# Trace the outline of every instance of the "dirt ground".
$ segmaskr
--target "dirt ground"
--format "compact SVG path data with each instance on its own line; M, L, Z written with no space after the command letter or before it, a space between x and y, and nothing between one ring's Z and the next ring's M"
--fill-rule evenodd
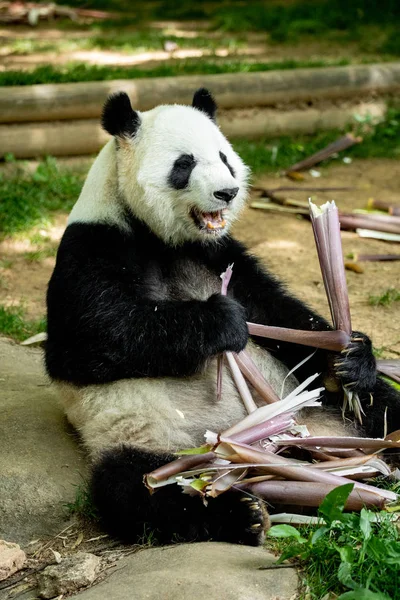
M241 240L302 299L328 318L329 313L310 224L307 220L292 214L285 214L247 208L241 219L234 227L234 234ZM312 178L308 173L302 183L294 183L274 175L260 177L254 184L272 188L283 186L297 187L299 191L285 192L284 196L306 201L311 194L317 205L334 198L341 210L348 211L358 208L365 208L368 198L372 197L399 203L400 163L391 160L355 160L350 164L339 162L335 165L319 169L322 177ZM372 337L375 347L381 350L383 357L400 357L400 305L397 301L388 306L371 306L368 297L381 295L390 287L400 288L400 262L363 262L364 273L360 274L346 271L354 329L363 331ZM38 318L45 314L45 297L46 287L54 265L54 257L48 257L41 260L29 260L24 256L32 247L28 240L5 240L0 246L0 290L1 302L10 305L22 304L29 318ZM356 233L342 232L344 255L351 252L375 254L400 253L399 244L360 238ZM66 224L66 214L55 217L53 226L44 232L50 239L50 245L56 246ZM314 193L301 189L307 187L355 186L353 191Z

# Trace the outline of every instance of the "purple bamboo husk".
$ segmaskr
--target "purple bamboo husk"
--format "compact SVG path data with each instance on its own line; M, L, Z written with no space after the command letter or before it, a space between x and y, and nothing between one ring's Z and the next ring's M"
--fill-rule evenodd
M292 459L288 459L266 451L260 451L246 445L235 443L232 439L226 438L221 438L221 442L229 444L236 454L246 463L259 463L260 467L267 472L279 477L282 477L289 480L331 484L336 487L348 483L354 483L344 477L316 469L311 466L305 466L298 462L297 463ZM387 490L383 490L364 484L356 482L355 489L363 490L374 494L388 500L397 500L397 495Z
M377 360L377 370L384 375L390 378L395 382L400 383L400 360L393 359L395 360Z
M293 416L286 413L284 413L262 423L253 426L232 435L232 439L236 442L244 443L249 445L256 442L264 439L273 435L277 435L286 431L292 427L295 423Z
M350 336L344 331L337 330L321 331L317 331L299 330L279 327L269 326L248 322L247 323L250 335L262 337L319 348L329 350L340 351L346 347L350 341Z
M325 227L325 213L316 214L313 203L309 200L310 208L310 214L317 250L318 257L324 285L327 296L332 319L334 319L333 311L332 307L333 303L331 294L333 289L332 272L331 273L330 259L329 244L327 236L327 231Z
M371 262L388 261L395 261L400 260L400 254L380 254L382 255L376 254L357 254L354 256L354 260L358 262L371 261Z
M219 401L222 396L222 391L223 369L223 354L218 356L217 363L217 400ZM221 295L227 295L227 291L232 274L233 264L227 267L226 271L221 274L220 277L222 279L221 290Z
M349 437L338 437L330 436L326 437L320 436L309 436L311 437L289 439L287 440L276 440L274 443L278 445L306 447L324 448L353 449L357 449L378 450L390 448L400 448L400 442L395 442L391 440L378 439L374 438Z
M249 354L244 349L241 353L233 355L242 373L260 395L265 402L272 403L280 400L279 396L275 392L272 387L263 376Z
M254 412L257 408L250 391L244 378L231 352L225 352L226 356L230 370L241 397L244 405L248 413Z
M156 481L162 481L172 476L188 470L203 464L203 463L207 463L216 458L216 454L213 452L208 452L203 454L190 455L184 456L161 466L145 476L145 479L150 478Z
M248 490L253 494L264 499L273 504L286 504L304 506L318 507L329 492L338 487L338 484L328 483L319 483L317 484L309 482L287 481L279 481L271 480L252 484L240 483L236 486L240 489ZM345 509L358 511L365 507L370 508L375 507L383 509L385 505L385 499L370 491L359 489L357 483L348 480L348 483L354 483L354 487L346 502Z
M331 202L327 211L327 223L329 235L330 263L335 300L332 310L334 316L333 320L335 328L344 331L350 335L352 331L349 302L343 257L338 210L334 202Z

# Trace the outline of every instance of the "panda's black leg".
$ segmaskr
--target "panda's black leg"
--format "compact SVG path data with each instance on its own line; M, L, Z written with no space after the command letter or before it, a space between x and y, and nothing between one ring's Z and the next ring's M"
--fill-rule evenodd
M258 545L262 542L269 523L262 501L250 498L242 493L228 492L215 499L210 498L206 507L200 497L183 494L181 488L176 485L171 485L159 488L151 495L143 483L143 475L175 458L167 454L163 455L149 452L131 446L124 446L109 450L94 464L91 485L92 496L105 528L113 535L127 542L137 542L146 531L153 533L159 542L164 543L179 541L202 541L210 539L250 545Z

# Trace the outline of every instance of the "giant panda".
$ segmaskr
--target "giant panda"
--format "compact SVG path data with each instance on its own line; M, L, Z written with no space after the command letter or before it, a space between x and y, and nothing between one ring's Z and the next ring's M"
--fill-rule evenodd
M62 238L47 295L48 315L47 372L59 391L67 417L79 433L91 458L91 495L107 531L125 541L134 542L150 531L160 543L211 539L253 545L261 544L269 519L262 501L234 491L209 500L206 507L200 498L183 494L177 486L166 486L150 496L143 483L143 475L174 458L174 451L203 444L205 430L223 431L246 415L227 368L224 373L221 399L216 398L216 358L225 351L240 352L245 347L277 392L289 370L311 353L309 348L249 336L246 321L301 329L328 330L328 323L295 297L228 232L245 204L248 186L248 169L216 125L216 103L209 92L202 88L194 94L192 106L163 105L145 112L134 111L125 92L109 96L103 109L102 126L113 138L105 145L92 166ZM295 373L299 380L317 371L330 389L332 369L360 395L365 415L362 432L370 436L383 435L385 418L389 432L400 427L399 393L376 375L375 361L368 336L356 333L345 353L335 356L320 350ZM330 390L323 396L324 409L308 409L307 423L313 434L343 433L356 428L349 414L343 423L340 394ZM222 296L220 274L233 262L234 268L228 295ZM292 375L286 381L287 393L297 384Z

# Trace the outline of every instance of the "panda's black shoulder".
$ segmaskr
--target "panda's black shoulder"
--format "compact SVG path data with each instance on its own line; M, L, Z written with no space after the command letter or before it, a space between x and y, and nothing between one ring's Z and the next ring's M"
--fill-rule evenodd
M97 256L106 254L108 255L117 252L133 242L133 236L127 234L117 226L104 223L80 223L78 222L68 225L61 240L58 253L58 256L67 256L79 258L86 256Z

